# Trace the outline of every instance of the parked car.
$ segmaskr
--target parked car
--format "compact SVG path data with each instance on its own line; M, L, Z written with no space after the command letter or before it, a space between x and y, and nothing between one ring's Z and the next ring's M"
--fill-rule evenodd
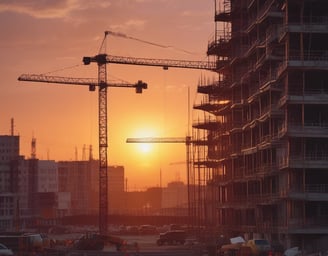
M158 232L156 226L150 225L141 225L139 228L139 234L142 235L149 235L158 234Z
M3 244L0 243L0 255L3 256L13 256L14 254L12 250L8 248Z
M170 245L175 244L184 244L186 240L186 232L183 230L171 230L173 231L169 231L162 233L160 233L160 236L156 243L159 246L166 244Z
M137 235L139 234L139 230L138 226L128 226L127 229L127 234L130 235Z
M55 242L55 240L48 237L50 236L46 235L48 234L42 233L40 235L42 239L43 244L43 248L52 248L54 246Z
M267 254L271 251L271 247L269 241L265 239L252 239L247 241L246 245L250 247L252 251L252 254L257 256L258 255L269 255Z
M170 224L169 226L169 230L172 230L170 231L175 230L182 230L181 226L177 224Z

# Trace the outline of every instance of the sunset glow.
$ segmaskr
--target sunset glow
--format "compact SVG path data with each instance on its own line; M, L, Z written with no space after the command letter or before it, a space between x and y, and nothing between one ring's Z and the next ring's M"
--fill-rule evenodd
M127 35L126 38L109 35L106 42L106 50L108 54L120 56L161 59L206 60L207 41L213 32L213 1L186 0L142 1L117 1L93 2L82 0L80 1L63 1L60 5L50 1L42 4L38 1L31 1L28 5L16 1L0 3L0 23L1 31L0 50L3 61L0 70L1 79L0 92L0 134L10 134L10 118L15 118L15 134L20 134L21 154L28 158L31 153L31 140L33 135L36 139L37 155L38 159L65 160L81 159L86 155L83 149L92 146L92 156L98 160L98 91L90 92L87 86L38 83L17 81L18 76L24 73L30 73L72 77L98 78L97 64L83 65L82 58L86 56L95 56L98 52L106 30ZM171 68L164 70L160 67L122 65L108 64L107 69L107 77L109 81L135 83L140 79L148 84L148 89L137 95L132 88L108 88L108 165L123 165L131 187L142 188L159 184L158 170L163 169L163 184L176 179L177 166L170 166L171 162L183 161L185 157L185 145L142 144L132 145L126 144L126 138L151 136L164 137L185 136L188 130L188 110L188 87L193 104L196 99L197 84L202 76L212 78L216 75L205 70L177 69ZM193 113L192 119L198 120L197 113Z
M139 149L141 153L145 153L146 154L150 153L152 149L152 145L149 143L140 143L138 146Z

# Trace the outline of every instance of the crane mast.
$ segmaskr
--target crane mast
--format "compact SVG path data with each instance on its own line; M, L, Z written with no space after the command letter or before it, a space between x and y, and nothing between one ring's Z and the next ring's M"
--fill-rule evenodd
M108 146L107 127L107 89L106 82L107 76L106 63L99 61L98 64L98 75L99 91L98 112L99 120L98 118L99 138L99 228L100 234L106 234L107 232L108 221L107 217L108 213L108 176L107 172L108 166L107 151Z
M107 221L108 209L108 183L107 168L108 164L107 159L107 149L108 145L107 130L107 87L126 87L135 88L137 93L142 93L142 89L147 89L147 84L139 80L136 84L118 83L107 84L106 71L106 63L98 63L98 80L90 78L78 78L54 76L50 76L31 74L21 74L18 79L20 81L41 82L65 84L88 85L90 91L94 91L97 85L99 88L98 110L99 120L99 194L99 231L102 235L107 233L108 219Z

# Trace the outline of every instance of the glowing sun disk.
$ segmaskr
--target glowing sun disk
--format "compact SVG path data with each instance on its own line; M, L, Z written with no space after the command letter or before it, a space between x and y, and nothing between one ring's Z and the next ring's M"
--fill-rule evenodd
M151 151L152 147L152 145L148 143L140 143L138 146L140 151L143 153L149 153Z

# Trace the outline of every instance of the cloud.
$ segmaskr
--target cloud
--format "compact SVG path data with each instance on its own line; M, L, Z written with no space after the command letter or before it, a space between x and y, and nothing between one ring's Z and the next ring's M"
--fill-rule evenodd
M17 0L2 0L0 3L0 12L12 12L16 13L25 14L35 18L43 19L60 18L67 18L72 12L77 10L81 10L98 7L102 8L106 8L110 6L110 2L102 1L73 0L55 0L57 1L49 0L27 0L23 1Z
M132 20L127 20L127 21L121 24L116 24L110 25L110 29L112 30L119 31L125 31L131 28L134 29L143 29L145 25L147 22L146 20L130 19Z

